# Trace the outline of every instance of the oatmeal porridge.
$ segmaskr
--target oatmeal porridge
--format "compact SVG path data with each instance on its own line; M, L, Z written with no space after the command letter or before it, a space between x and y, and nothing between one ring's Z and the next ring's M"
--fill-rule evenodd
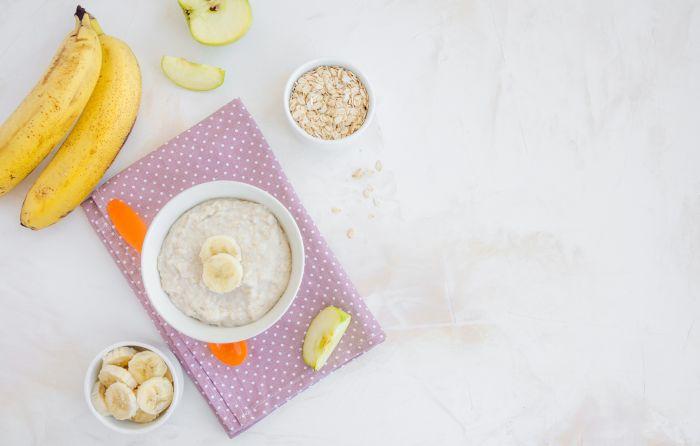
M172 226L163 243L158 259L158 268L163 289L177 308L187 315L212 325L231 327L246 325L259 319L272 308L286 290L291 271L291 251L286 235L273 213L263 205L249 201L227 198L220 198L206 201L185 212Z

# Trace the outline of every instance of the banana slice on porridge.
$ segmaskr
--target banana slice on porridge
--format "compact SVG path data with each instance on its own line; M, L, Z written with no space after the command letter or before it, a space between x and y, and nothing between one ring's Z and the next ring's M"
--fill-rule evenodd
M223 235L216 235L206 239L199 253L200 259L204 262L211 257L218 254L230 254L238 260L241 261L241 251L240 247L235 239L229 236Z
M238 287L241 283L243 275L243 270L241 262L233 256L229 254L221 253L208 258L203 265L203 280L207 288L216 293L224 293L232 291Z

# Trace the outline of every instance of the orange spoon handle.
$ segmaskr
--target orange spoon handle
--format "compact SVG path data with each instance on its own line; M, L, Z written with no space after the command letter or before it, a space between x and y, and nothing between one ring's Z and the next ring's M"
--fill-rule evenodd
M140 253L147 230L147 225L135 211L127 204L123 201L118 199L112 199L107 205L107 212L115 228L122 238L126 242Z
M247 355L247 345L246 341L241 341L237 342L224 344L210 343L208 345L210 351L219 361L230 366L236 366L240 365L244 362Z

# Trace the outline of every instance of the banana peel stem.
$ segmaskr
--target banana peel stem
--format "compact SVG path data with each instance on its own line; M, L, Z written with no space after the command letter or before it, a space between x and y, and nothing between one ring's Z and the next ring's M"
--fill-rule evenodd
M87 11L79 5L77 5L75 13L75 16L79 19L77 20L82 21L84 16L85 15Z

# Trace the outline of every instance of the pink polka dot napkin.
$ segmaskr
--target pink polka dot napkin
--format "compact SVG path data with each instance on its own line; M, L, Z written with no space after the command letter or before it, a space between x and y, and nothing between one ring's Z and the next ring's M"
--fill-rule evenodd
M112 178L97 190L82 205L92 225L165 340L201 393L207 400L231 438L251 426L297 394L336 369L384 340L384 333L365 305L304 208L253 119L240 100L236 98L213 114ZM171 197L185 189L199 183L224 179L249 183L269 192L288 208L300 227L306 249L306 265L302 285L291 307L281 320L267 331L248 341L249 355L245 363L237 367L230 367L219 362L209 351L206 344L184 336L165 323L152 308L142 286L138 253L125 243L115 231L107 216L106 205L113 198L123 199L148 222ZM301 358L301 348L305 331L312 318L323 308L333 304L352 314L352 321L345 335L326 366L318 373L305 366Z

